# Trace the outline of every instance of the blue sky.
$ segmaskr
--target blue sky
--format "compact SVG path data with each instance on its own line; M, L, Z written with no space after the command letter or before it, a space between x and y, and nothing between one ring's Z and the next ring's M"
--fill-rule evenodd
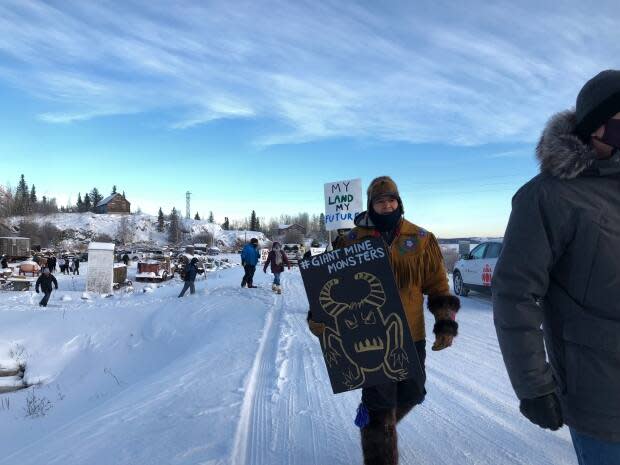
M301 211L319 213L323 208L323 182L360 177L365 187L375 175L391 174L400 186L407 218L445 237L463 235L502 235L508 218L512 193L537 172L533 151L544 123L553 113L571 107L583 82L604 68L620 68L618 32L620 7L616 2L596 2L596 9L579 2L464 2L440 1L416 2L266 1L156 2L7 1L0 2L0 95L4 115L0 123L0 182L15 185L21 173L43 193L54 196L63 204L95 186L106 193L114 183L126 192L133 206L154 214L159 206L184 210L186 190L193 192L192 210L204 215L213 210L217 220L246 217L253 208L263 218Z

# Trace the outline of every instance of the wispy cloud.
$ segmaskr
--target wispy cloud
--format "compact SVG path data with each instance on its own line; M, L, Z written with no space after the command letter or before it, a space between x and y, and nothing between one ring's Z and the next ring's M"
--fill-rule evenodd
M467 145L498 142L533 142L549 114L570 106L584 80L604 68L620 67L615 2L600 3L591 11L579 1L567 2L563 9L546 8L538 2L481 2L460 7L453 2L344 2L334 1L200 2L45 2L10 0L0 3L0 78L49 102L49 111L38 116L49 123L68 123L105 115L158 111L166 113L171 128L182 129L224 118L267 118L282 122L278 131L264 133L258 144L296 143L331 137L351 137Z

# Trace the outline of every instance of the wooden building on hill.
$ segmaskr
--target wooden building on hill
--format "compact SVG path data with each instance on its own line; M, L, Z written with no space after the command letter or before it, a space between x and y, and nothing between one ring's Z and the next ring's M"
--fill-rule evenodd
M130 213L130 203L122 194L116 193L109 196L102 200L96 205L95 209L95 213L101 214L112 213Z

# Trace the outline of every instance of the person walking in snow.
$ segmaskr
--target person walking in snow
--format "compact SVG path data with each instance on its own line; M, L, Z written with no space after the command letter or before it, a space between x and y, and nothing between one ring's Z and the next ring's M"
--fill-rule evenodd
M620 465L620 287L618 282L620 259L620 70L606 70L586 82L576 98L576 109L558 113L549 120L538 143L536 152L541 172L521 188L512 199L512 210L492 282L495 327L506 367L523 415L541 428L557 430L567 423L580 465Z
M128 266L130 261L129 257L127 253L125 253L122 257L122 262L126 265L124 266Z
M64 274L65 264L65 259L61 256L58 260L59 272L60 270L61 274Z
M79 258L77 257L76 256L73 260L73 274L76 275L76 274L79 275L79 266L80 268Z
M6 256L2 256L2 258L0 261L0 269L7 269L8 267L8 262Z
M241 283L241 287L245 287L247 283L247 288L257 288L253 284L253 279L257 264L260 258L260 253L258 249L258 238L252 238L249 244L246 244L243 249L241 255L242 264L245 272Z
M184 296L185 292L190 288L190 294L195 294L195 283L196 276L199 272L197 264L199 260L194 256L185 267L184 272L184 285L182 290L178 297L180 298Z
M55 277L51 273L48 267L44 268L42 273L37 280L35 286L35 290L37 294L43 291L44 295L43 299L40 301L39 306L46 307L49 300L51 296L52 290L52 283L57 291L58 287L58 283Z
M405 312L409 329L413 338L421 365L424 371L426 354L425 330L423 306L424 294L428 296L427 306L435 319L434 329L435 341L431 350L438 351L451 346L459 328L455 318L460 306L460 300L450 293L443 257L435 236L424 229L409 222L403 218L404 208L397 186L391 178L384 176L373 179L367 191L367 210L355 218L356 227L339 241L339 246L344 247L374 237L383 239L390 256L390 260ZM363 389L360 411L369 413L366 424L361 423L361 443L365 465L396 465L398 461L397 434L396 425L418 404L425 399L426 390L420 391L413 380L403 380ZM313 320L311 312L308 312L308 323L310 331L320 338L327 325Z
M56 271L56 264L57 260L55 256L52 255L49 259L48 262L48 267L50 271L52 273Z
M273 242L272 250L269 253L263 268L265 274L269 265L271 265L271 271L274 277L272 287L273 291L281 294L280 274L284 271L285 264L290 271L290 263L279 242Z

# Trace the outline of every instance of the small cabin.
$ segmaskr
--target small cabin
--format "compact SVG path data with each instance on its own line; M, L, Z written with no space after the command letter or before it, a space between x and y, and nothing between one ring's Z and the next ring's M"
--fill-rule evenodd
M130 213L130 203L122 194L116 193L109 196L102 200L96 205L95 209L95 213L101 214L114 213Z
M284 235L288 233L289 232L295 231L300 233L303 235L307 234L306 233L306 229L302 226L298 224L290 224L292 225L284 224L280 224L278 227L278 235Z

